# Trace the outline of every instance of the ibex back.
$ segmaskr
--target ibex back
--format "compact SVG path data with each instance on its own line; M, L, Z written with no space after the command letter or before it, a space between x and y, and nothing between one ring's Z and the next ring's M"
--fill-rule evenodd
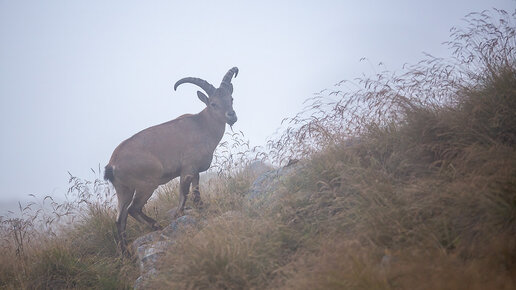
M194 204L199 205L201 201L199 189L199 173L207 170L211 164L214 151L224 134L226 122L231 126L238 120L232 105L233 101L232 95L233 89L231 82L232 78L237 76L238 68L234 67L227 72L218 89L203 79L189 77L179 80L174 87L175 91L180 84L187 83L192 83L203 89L206 94L197 91L198 98L208 106L197 114L186 114L168 122L145 129L124 141L115 149L109 162L105 169L105 179L110 181L115 188L118 200L118 213L116 224L121 248L124 253L127 246L125 231L128 213L140 222L145 223L157 230L161 228L156 221L143 213L142 209L157 187L175 178L180 176L180 198L178 207L176 211L176 217L182 215L191 184L194 197Z

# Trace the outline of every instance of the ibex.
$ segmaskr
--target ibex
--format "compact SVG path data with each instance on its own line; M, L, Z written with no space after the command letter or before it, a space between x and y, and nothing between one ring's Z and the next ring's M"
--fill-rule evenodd
M179 190L180 194L179 204L175 213L176 217L182 215L191 184L194 197L194 204L199 205L201 201L199 189L199 173L207 170L211 164L214 151L224 134L226 122L231 126L238 120L233 107L233 100L232 96L233 88L231 81L238 73L238 67L233 67L224 76L219 88L216 88L205 80L191 77L183 78L175 83L174 90L183 83L192 83L202 88L207 95L197 90L198 97L207 107L197 114L186 114L168 122L145 129L124 141L115 149L109 162L106 166L104 178L113 184L118 198L118 215L116 221L117 230L121 248L124 253L127 246L125 231L128 213L138 221L147 224L155 230L162 229L157 222L142 212L143 207L151 196L157 187L179 176L180 180Z

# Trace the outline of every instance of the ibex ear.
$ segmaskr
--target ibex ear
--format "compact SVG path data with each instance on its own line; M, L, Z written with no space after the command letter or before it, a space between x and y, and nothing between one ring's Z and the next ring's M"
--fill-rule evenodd
M209 104L209 100L207 96L203 93L201 91L197 91L197 93L199 100L200 100L208 106Z

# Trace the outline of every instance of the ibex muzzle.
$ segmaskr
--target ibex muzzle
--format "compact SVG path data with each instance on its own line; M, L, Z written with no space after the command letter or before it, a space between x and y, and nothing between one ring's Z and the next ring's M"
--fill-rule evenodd
M232 78L237 76L238 68L234 67L227 72L218 88L199 78L187 77L176 82L174 90L183 83L191 83L200 87L205 93L197 91L198 98L208 106L197 114L186 114L168 122L145 129L124 141L115 149L109 162L105 169L105 179L110 181L115 188L118 199L118 213L116 224L121 248L124 253L127 246L125 231L128 213L139 221L147 224L156 230L160 229L159 224L153 219L143 213L142 209L157 187L179 176L180 180L180 200L175 216L180 216L183 212L188 193L192 184L195 205L201 204L201 199L199 189L199 173L207 170L211 164L214 151L222 138L225 130L226 123L231 126L238 120L233 107L233 86L231 82Z

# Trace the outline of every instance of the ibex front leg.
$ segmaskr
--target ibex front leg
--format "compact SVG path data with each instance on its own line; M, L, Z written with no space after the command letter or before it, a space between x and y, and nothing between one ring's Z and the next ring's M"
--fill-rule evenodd
M192 190L194 197L193 201L195 206L197 207L201 207L203 203L202 202L200 194L199 185L199 179L200 181L199 173L198 173L194 175L192 182Z
M182 216L184 212L184 208L192 181L194 178L195 174L188 174L186 175L181 175L180 180L180 197L178 206L175 215L176 218Z

